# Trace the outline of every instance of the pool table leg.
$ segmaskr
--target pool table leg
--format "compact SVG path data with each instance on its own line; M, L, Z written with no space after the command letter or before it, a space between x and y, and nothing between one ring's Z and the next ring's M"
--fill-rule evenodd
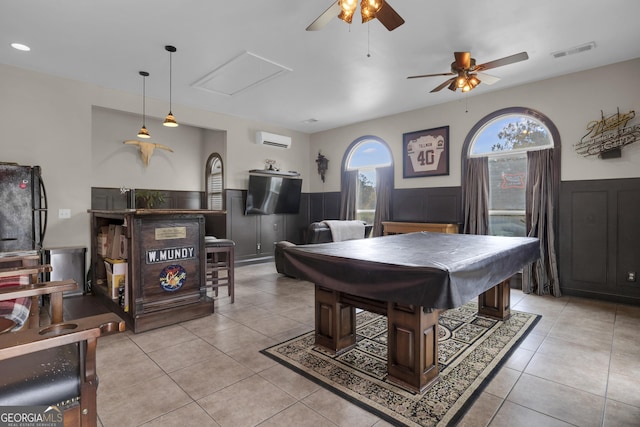
M355 345L356 341L356 325L355 308L349 304L344 304L340 302L341 293L316 285L315 288L315 343L333 351L340 353L349 349Z
M499 320L507 320L510 316L510 280L507 279L478 296L478 314L487 317Z
M387 311L388 323L388 346L387 367L388 375L387 380L415 392L422 392L439 380L438 355L438 330L439 310L424 310L421 306L406 305L389 302Z

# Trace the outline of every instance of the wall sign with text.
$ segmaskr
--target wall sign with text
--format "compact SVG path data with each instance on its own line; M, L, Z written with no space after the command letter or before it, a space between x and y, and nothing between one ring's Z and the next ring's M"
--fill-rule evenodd
M625 146L640 140L640 125L633 125L629 123L635 118L635 111L632 110L627 113L620 113L619 108L617 113L606 116L601 110L601 119L588 122L587 131L588 131L574 147L577 153L586 157L596 155L604 159L621 157L621 149Z
M406 178L432 176L445 175L449 175L449 126L445 126L437 128L412 132L403 134L403 177Z

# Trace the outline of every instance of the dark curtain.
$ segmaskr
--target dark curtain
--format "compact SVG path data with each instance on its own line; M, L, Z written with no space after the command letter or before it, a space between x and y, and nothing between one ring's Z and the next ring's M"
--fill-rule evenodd
M340 214L340 219L345 220L356 220L356 196L358 181L357 182L358 174L358 170L348 170L342 172L341 187Z
M475 158L469 158L467 164L467 171L464 184L464 233L486 235L489 231L489 188L488 157L477 157Z
M372 233L373 237L382 235L383 231L382 222L390 219L391 202L391 198L394 178L393 174L394 172L392 167L383 167L379 168L376 168L376 203L374 221Z
M557 260L555 249L554 214L554 187L553 164L553 149L534 151L527 151L527 165L528 173L526 191L526 212L528 236L538 238L540 242L540 260L525 268L523 272L523 281L522 286L523 292L528 293L534 292L540 295L549 294L559 297L561 294L558 275Z

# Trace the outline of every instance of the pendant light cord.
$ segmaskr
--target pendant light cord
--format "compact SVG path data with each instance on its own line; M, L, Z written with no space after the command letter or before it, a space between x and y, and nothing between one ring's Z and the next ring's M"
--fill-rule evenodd
M140 71L139 73L143 78L143 103L142 107L143 116L142 127L138 133L138 137L143 138L151 138L146 127L146 77L149 76L149 73L145 71Z
M145 105L146 103L145 101L146 97L146 76L143 75L143 127L146 127L145 119L146 119Z
M170 114L172 111L172 53L170 50Z
M172 112L172 73L173 75L172 68L172 59L173 53L177 50L174 46L170 45L166 45L165 50L169 52L170 58L169 83L169 112L166 117L162 125L169 127L177 127L178 125Z

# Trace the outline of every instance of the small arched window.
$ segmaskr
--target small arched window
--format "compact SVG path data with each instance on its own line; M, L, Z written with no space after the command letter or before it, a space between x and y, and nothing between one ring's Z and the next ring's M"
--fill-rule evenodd
M205 171L206 192L207 204L207 209L214 210L224 210L223 187L224 189L223 176L223 165L221 156L217 153L213 153L208 158Z
M376 168L392 166L392 155L386 143L379 138L371 136L367 136L355 140L347 151L344 163L344 168L349 171L358 170L358 182L356 194L356 219L364 221L368 224L373 224L375 215L376 199Z
M467 138L467 158L480 157L488 157L489 185L489 234L507 236L526 236L526 226L525 212L526 206L527 155L527 151L551 149L555 148L554 137L555 128L546 117L525 108L509 108L487 116L476 125Z

